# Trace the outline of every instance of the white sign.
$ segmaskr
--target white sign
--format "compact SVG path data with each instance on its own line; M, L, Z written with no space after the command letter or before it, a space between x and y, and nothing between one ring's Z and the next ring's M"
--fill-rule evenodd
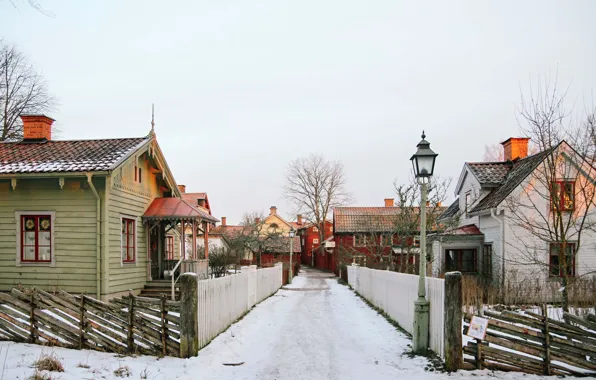
M469 336L481 340L485 338L488 326L488 319L476 316L473 316L470 323L467 334Z

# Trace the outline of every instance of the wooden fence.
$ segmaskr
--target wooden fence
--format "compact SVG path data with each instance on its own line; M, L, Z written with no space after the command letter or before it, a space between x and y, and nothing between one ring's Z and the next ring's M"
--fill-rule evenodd
M371 303L385 312L405 330L411 334L413 329L414 315L414 303L417 298L418 286L418 276L414 275L381 270L376 270L356 265L348 266L348 281L351 287ZM427 299L430 303L429 322L429 348L444 359L444 279L426 277L426 284Z
M242 267L240 273L228 276L213 279L198 281L198 348L200 349L207 345L211 340L226 329L255 305L275 293L282 285L282 263L277 263L274 267L268 268L256 269L256 266Z
M469 369L484 368L496 370L513 371L543 375L568 375L583 376L596 374L596 324L571 316L576 325L559 321L546 317L546 306L541 315L527 311L523 314L505 311L500 313L489 311L484 312L484 318L488 318L488 329L485 339L468 342L464 349L464 367ZM466 330L473 315L467 313L464 317L464 325Z
M54 293L33 289L14 289L9 293L0 293L0 339L80 349L91 349L100 351L122 353L141 353L146 354L180 356L180 320L179 315L180 303L167 300L129 296L106 303L84 295L74 295L61 291Z

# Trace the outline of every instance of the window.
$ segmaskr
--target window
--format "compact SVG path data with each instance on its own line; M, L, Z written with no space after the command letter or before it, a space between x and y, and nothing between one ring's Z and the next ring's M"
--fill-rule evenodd
M24 263L52 263L52 216L48 214L41 214L39 215L20 215L20 261Z
M138 167L135 164L134 169L134 181L140 183L142 183L142 169Z
M465 196L465 206L464 210L465 212L465 216L468 217L469 206L471 205L471 194L469 191Z
M174 258L174 237L172 236L166 236L166 252L167 260L173 260Z
M567 242L566 245L565 265L563 265L563 258L561 254L561 243L550 243L549 265L550 269L550 276L555 277L563 277L565 271L569 277L575 277L575 244Z
M359 247L365 247L367 242L367 238L366 235L362 234L356 234L354 237L354 246Z
M477 254L476 249L461 249L459 250L446 250L445 255L446 261L445 266L447 271L459 271L463 273L477 273Z
M575 182L571 181L554 181L552 185L551 198L551 210L568 211L573 211L575 207L575 201L574 197L575 193Z
M135 262L136 238L136 220L127 218L122 218L122 235L121 239L122 255L122 263L130 263Z
M483 246L482 265L482 273L485 278L490 279L492 278L492 244L484 244Z
M301 240L301 245L304 246L305 244L305 240L303 237Z
M381 235L380 238L380 246L383 247L389 247L393 245L393 235Z
M313 227L312 230L314 232L318 232L319 231L318 227Z
M319 243L319 239L315 238L314 240L313 238L313 244L318 244Z

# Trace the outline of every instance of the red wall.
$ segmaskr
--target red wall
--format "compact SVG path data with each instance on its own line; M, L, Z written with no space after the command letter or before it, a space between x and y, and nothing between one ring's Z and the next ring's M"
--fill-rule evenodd
M300 230L302 264L311 266L312 262L312 252L315 251L315 268L333 270L328 263L329 259L325 259L325 256L329 256L329 253L325 253L325 255L321 255L318 249L322 243L320 240L319 232L314 230L314 226L310 226ZM325 239L333 236L333 224L330 222L325 222L325 231L324 235ZM314 243L313 239L318 239L318 243Z

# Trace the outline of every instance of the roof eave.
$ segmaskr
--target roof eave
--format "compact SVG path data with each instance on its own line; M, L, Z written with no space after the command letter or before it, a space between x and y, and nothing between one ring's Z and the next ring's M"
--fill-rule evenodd
M100 176L109 175L111 171L104 171L106 170L98 171L93 171L85 170L87 171L59 172L61 171L53 172L43 172L21 173L4 173L0 174L0 178L44 178L67 177L86 177L86 173L93 173L94 177L96 175Z

